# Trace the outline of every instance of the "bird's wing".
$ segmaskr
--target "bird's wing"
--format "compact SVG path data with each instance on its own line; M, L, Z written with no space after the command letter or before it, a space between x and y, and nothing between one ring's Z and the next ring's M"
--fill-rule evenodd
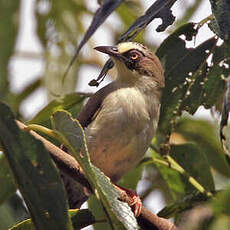
M115 90L114 84L112 83L109 84L98 91L92 96L84 107L78 115L77 114L77 119L80 123L83 128L87 127L95 117L100 109L101 106L103 101L108 94Z

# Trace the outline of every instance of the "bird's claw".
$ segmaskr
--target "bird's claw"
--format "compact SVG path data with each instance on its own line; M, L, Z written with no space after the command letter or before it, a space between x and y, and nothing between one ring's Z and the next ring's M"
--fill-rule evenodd
M133 202L130 205L135 216L136 217L138 217L141 213L142 206L142 202L140 198L136 192L137 191L126 189L125 190L125 191L130 198L132 198Z
M126 193L129 198L131 198L132 201L130 202L128 202L135 216L136 217L137 217L141 214L142 206L142 202L140 198L136 192L136 191L122 187L118 185L115 185L118 187Z

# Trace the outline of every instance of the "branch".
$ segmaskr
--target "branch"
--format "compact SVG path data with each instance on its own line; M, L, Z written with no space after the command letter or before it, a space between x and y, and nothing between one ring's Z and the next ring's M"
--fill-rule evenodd
M37 139L39 139L44 145L57 165L59 169L67 174L76 181L84 186L91 191L92 191L89 183L75 158L65 152L32 130L28 130L26 125L19 121L16 121L20 129L28 131L32 135ZM143 229L164 230L175 230L176 226L172 223L167 220L168 219L161 218L152 213L142 205L141 215L137 219L138 223ZM117 187L116 188L121 196L121 200L125 201L130 205L134 202L124 191Z

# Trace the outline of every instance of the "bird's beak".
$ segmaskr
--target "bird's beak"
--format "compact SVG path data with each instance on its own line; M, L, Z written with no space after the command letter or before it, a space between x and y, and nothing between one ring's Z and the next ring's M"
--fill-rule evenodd
M118 51L118 48L115 46L100 46L93 48L100 52L107 54L116 58L119 58L121 56Z

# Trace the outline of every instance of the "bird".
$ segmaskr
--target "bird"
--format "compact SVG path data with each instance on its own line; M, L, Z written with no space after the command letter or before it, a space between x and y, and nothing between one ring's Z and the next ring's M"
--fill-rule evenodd
M140 43L134 42L123 42L113 46L99 46L94 49L110 56L115 64L117 71L116 79L96 92L88 101L81 111L77 116L77 119L84 128L87 144L91 162L101 170L113 183L117 183L123 176L140 162L149 147L157 129L160 112L162 90L165 84L164 79L164 71L160 61L153 51Z

